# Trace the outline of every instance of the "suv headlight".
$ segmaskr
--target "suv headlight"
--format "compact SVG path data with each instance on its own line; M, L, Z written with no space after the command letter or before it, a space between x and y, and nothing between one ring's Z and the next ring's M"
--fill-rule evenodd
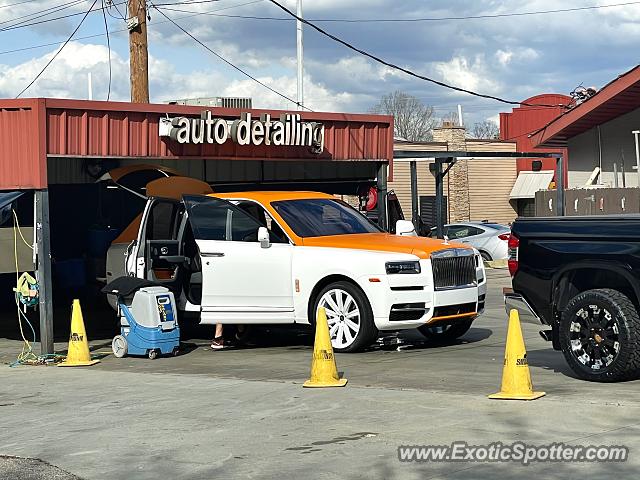
M386 266L386 274L417 274L421 273L421 267L419 261L397 261L393 262L387 262L385 266Z

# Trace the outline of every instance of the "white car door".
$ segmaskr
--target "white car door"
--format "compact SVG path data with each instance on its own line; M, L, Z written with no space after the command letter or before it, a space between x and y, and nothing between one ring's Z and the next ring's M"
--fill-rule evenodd
M268 247L258 242L258 229L263 226L253 217L229 202L213 197L189 195L184 197L187 213L200 254L202 266L202 282L201 323L235 323L239 324L262 323L294 323L292 264L292 245L287 241L272 236Z

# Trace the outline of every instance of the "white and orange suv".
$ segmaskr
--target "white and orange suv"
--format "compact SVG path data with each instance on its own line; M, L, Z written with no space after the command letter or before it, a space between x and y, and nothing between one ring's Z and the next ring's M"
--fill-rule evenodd
M331 195L314 192L281 192L262 191L201 195L184 195L180 200L157 197L150 198L142 215L137 238L127 247L125 273L162 284L175 291L180 310L199 312L202 324L313 324L318 307L326 308L333 346L337 352L359 351L376 341L379 331L419 328L424 335L444 340L454 339L465 333L484 308L486 280L483 262L478 252L467 246L435 239L386 233L349 205Z

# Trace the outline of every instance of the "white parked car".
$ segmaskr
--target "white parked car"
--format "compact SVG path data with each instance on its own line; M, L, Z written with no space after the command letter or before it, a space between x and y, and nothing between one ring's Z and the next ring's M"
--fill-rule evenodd
M312 192L242 192L208 195L184 195L180 201L163 198L150 198L141 219L138 236L126 250L126 274L156 282L173 290L181 310L199 312L202 324L313 324L318 307L326 308L332 343L336 351L347 352L361 350L376 341L379 331L419 328L425 335L449 341L464 334L484 308L486 280L482 259L478 252L467 246L411 235L411 222L398 221L398 235L386 233L349 205L330 195ZM111 256L108 261L113 271L118 262Z
M510 235L510 227L500 224L488 222L468 222L464 223L449 224L444 226L444 234L449 240L470 245L478 250L485 261L498 260L504 260L508 258L508 242ZM429 235L432 238L436 238L436 233L435 228L432 228Z

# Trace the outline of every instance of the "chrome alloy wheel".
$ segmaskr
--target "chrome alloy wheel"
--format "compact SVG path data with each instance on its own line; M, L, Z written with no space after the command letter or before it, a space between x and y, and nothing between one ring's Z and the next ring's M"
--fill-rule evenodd
M617 321L607 309L595 304L590 304L578 310L571 322L569 335L572 355L583 365L595 371L601 370L611 365L620 351L619 334L619 327Z
M354 298L346 291L339 289L333 289L326 292L320 299L318 307L325 307L331 340L333 348L345 348L350 346L355 340L360 330L361 322L361 312Z

